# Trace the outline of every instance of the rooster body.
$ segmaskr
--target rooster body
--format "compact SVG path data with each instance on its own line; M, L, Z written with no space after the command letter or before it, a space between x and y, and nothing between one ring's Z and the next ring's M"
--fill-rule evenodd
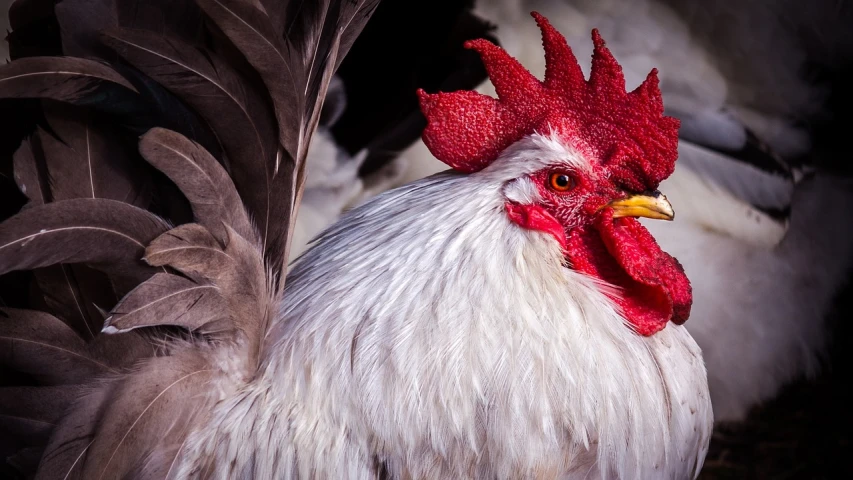
M440 174L387 193L346 214L297 262L289 276L282 310L268 337L269 352L261 378L218 406L213 420L191 438L183 472L190 474L214 457L218 472L300 472L302 476L370 478L381 463L393 478L693 478L704 457L713 421L701 353L683 326L671 325L651 337L637 336L592 279L566 268L560 246L551 236L521 230L502 212L506 198L526 195L525 189L502 186L546 166L528 158L568 158L570 153L550 150L558 143L534 136L518 145L525 162L511 154L476 175ZM624 442L624 438L643 438L643 442Z

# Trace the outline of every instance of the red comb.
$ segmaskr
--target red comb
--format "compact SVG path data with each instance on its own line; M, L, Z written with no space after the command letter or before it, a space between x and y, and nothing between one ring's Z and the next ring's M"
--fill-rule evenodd
M470 41L465 44L479 53L497 93L497 99L471 91L429 94L419 90L421 108L428 121L422 138L434 156L458 171L473 172L483 169L496 159L503 150L526 135L536 132L546 133L552 128L573 146L603 162L612 179L625 188L639 191L657 188L658 184L672 173L677 155L678 120L665 116L656 70L652 70L644 82L632 92L626 93L623 72L595 29L592 33L594 48L590 78L586 81L576 58L562 35L553 28L545 17L533 11L533 16L541 29L546 61L545 81L541 82L501 48L484 39Z

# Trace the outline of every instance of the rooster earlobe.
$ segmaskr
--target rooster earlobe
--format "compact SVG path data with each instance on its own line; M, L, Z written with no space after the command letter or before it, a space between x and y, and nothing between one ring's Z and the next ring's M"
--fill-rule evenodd
M564 95L570 92L579 92L585 84L585 79L581 68L565 37L556 30L545 17L537 12L531 12L531 16L535 19L542 33L542 41L545 53L546 68L544 82L546 89L554 91Z
M622 68L605 44L597 29L592 30L592 38L594 46L589 84L593 91L601 94L606 92L606 96L613 98L623 97L626 95L624 74Z

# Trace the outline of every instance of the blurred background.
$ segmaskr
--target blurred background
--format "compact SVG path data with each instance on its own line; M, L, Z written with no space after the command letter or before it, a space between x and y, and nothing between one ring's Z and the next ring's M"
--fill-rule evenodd
M695 305L688 327L704 351L718 426L700 479L852 479L853 396L850 392L853 302L850 283L853 260L853 170L849 128L853 104L853 5L851 1L736 0L384 0L338 72L309 161L309 176L295 240L294 257L345 210L378 193L446 168L429 155L419 138L425 124L414 93L418 87L430 92L470 89L493 93L478 57L462 47L465 40L486 37L502 45L539 78L545 71L539 32L528 13L533 9L545 15L567 38L585 72L589 72L590 30L598 28L625 72L627 89L635 88L653 67L659 69L666 110L682 121L680 155L676 173L662 186L680 215L672 225L648 225L663 247L682 261L694 286ZM0 59L63 54L66 48L54 9L59 3L98 4L98 0L0 0L0 29L9 36L0 45ZM12 177L12 157L20 142L44 121L24 100L0 96L0 220L18 211L24 203ZM13 306L27 303L22 280L14 274L0 276L0 304Z

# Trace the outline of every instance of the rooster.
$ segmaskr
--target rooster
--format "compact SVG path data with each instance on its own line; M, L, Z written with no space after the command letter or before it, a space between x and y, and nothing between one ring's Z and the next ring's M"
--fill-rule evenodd
M654 70L639 88L627 94L621 69L595 31L594 67L587 82L564 38L536 13L549 68L541 83L503 50L484 39L469 43L482 57L499 99L470 92L419 94L426 119L425 142L453 170L386 193L345 214L304 253L282 280L307 147L332 73L375 4L328 1L304 12L271 2L200 0L177 13L216 26L200 39L204 55L196 55L177 38L162 39L172 15L154 31L143 28L152 16L122 17L101 38L136 68L64 57L16 60L0 72L16 97L42 97L50 130L41 129L15 153L16 179L31 204L0 225L0 273L34 268L34 293L45 295L40 309L3 308L0 334L11 346L0 359L43 387L10 387L0 392L5 424L17 429L19 462L37 456L38 478L303 478L691 478L699 473L710 437L712 416L701 352L684 327L692 302L690 283L677 261L661 250L636 217L672 220L675 213L656 186L672 173L677 155L677 121L665 116ZM179 204L162 206L170 191L161 184L156 205L139 185L149 173L106 132L119 127L82 107L131 109L163 88L184 100L202 120L199 131L151 126L138 141L141 157L179 188L193 218L183 223ZM86 304L86 317L63 307L61 289L45 290L57 274L97 278L121 299L106 313L101 297ZM235 95L216 99L218 109L242 105L252 121L233 136L201 93L212 87ZM183 84L173 68L206 73L205 82ZM92 37L77 35L75 47L95 52ZM53 183L40 181L41 169L78 175L52 175ZM283 59L294 77L280 78ZM144 205L179 223L175 228ZM245 156L239 142L261 155ZM296 25L284 39L284 25Z

